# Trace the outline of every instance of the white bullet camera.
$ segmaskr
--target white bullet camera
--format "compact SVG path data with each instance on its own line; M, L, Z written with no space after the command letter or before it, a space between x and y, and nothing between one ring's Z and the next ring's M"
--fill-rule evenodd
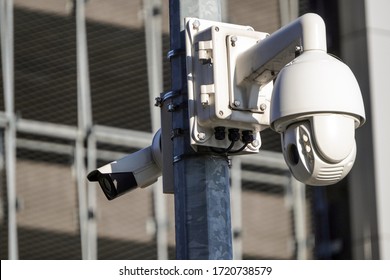
M336 183L346 176L353 166L356 154L355 129L363 124L365 120L365 114L360 90L357 81L348 66L321 50L310 50L304 52L281 70L276 80L271 101L271 110L270 115L271 128L281 133L283 153L287 164L295 178L308 185L327 185Z
M139 151L128 155L123 158L103 166L89 173L87 177L90 182L98 182L102 189L108 200L111 200L138 187L143 188L148 186L155 182L161 174L162 166L161 139L160 129L155 135L153 139L152 145Z

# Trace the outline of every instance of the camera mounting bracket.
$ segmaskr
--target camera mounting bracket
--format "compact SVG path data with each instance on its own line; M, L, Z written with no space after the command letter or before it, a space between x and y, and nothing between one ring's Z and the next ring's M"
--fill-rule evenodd
M187 72L189 107L191 139L191 144L195 150L198 145L226 149L232 142L226 137L215 137L215 128L237 129L241 131L251 131L254 140L245 147L240 153L249 153L258 152L261 145L261 140L259 132L269 126L269 106L273 87L272 83L263 84L244 81L236 85L236 61L239 55L267 37L269 33L255 32L252 27L210 21L193 18L186 18L186 38ZM238 141L234 144L234 150L240 148L243 144Z

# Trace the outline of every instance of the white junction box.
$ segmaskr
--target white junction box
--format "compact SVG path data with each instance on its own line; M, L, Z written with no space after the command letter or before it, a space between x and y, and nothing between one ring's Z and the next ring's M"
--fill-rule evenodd
M237 80L236 75L236 60L244 52L266 38L270 34L254 31L251 27L204 20L193 18L186 18L186 43L188 94L189 104L191 143L194 149L199 145L222 149L229 149L243 153L257 153L261 145L260 131L269 127L269 108L273 85L273 73L269 74L265 71L259 74L260 79L245 79ZM237 140L230 140L229 130L237 130L240 136L249 134L252 140Z

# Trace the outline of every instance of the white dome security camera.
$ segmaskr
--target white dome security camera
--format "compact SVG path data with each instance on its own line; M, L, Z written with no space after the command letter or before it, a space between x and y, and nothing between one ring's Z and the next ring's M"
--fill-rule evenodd
M352 168L356 154L355 129L363 124L365 120L365 115L363 103L359 86L351 70L343 63L320 50L311 50L305 52L282 69L276 80L272 97L270 117L271 128L282 134L282 147L286 162L295 178L308 185L327 185L336 183L345 177Z

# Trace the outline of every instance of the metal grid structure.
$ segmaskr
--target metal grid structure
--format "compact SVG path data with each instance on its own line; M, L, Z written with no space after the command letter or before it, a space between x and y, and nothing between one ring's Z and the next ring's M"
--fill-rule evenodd
M153 129L152 116L159 110L150 106L147 64L147 35L144 28L144 18L149 12L162 18L163 53L167 53L169 41L167 31L168 1L154 1L158 6L142 6L147 1L109 1L95 0L87 2L59 0L51 2L15 0L13 5L14 27L14 93L15 107L11 118L6 113L6 74L0 80L1 157L0 200L2 204L0 252L1 259L16 257L22 259L143 259L174 258L174 231L173 196L165 195L163 199L167 209L158 206L156 193L162 193L159 186L137 191L109 203L96 186L85 182L86 171L94 165L100 165L150 144ZM303 186L291 187L296 183L290 176L280 153L279 136L269 130L262 132L264 152L257 157L234 157L231 173L234 246L234 258L265 259L311 258L306 242L310 228ZM258 29L271 32L279 27L279 1L247 1L245 6L242 1L226 1L228 20L234 23L251 25ZM16 162L15 166L17 239L16 254L12 255L8 230L11 205L7 201L6 145L9 123L15 125ZM77 20L76 5L82 5L86 16L85 49L79 36L83 26ZM169 89L169 62L163 62L163 89ZM86 121L79 118L88 111L88 88L90 93L91 127L83 128ZM249 21L248 12L255 10L261 11L253 21ZM80 82L83 71L87 73L84 90ZM2 53L5 54L6 41L2 29ZM2 74L7 65L2 58ZM87 111L79 108L83 102ZM13 1L1 0L2 5ZM159 215L162 210L167 216ZM162 242L160 236L167 241Z

